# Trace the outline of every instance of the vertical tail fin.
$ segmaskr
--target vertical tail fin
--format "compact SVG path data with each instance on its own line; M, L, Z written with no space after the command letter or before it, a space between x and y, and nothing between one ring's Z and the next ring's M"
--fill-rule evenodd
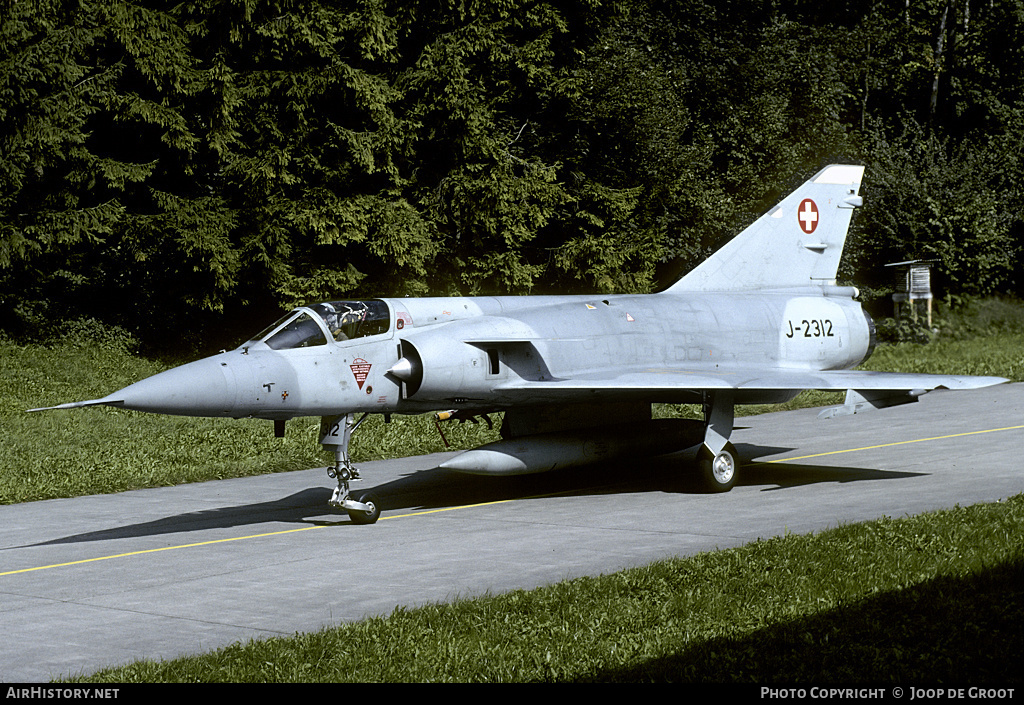
M784 288L834 283L853 210L862 203L858 193L865 167L854 165L832 165L823 169L671 287L667 291L727 291Z

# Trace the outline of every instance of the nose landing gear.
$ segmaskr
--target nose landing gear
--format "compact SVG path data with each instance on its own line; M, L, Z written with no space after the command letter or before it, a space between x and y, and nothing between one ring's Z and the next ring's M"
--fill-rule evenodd
M322 417L320 437L320 443L328 450L332 449L335 456L335 466L328 468L328 476L337 480L338 484L329 503L333 506L345 510L354 524L374 524L379 518L382 504L375 495L369 492L358 493L354 498L350 491L350 482L361 479L357 468L353 466L349 455L348 448L352 435L369 414L365 414L356 421L351 413L334 417Z

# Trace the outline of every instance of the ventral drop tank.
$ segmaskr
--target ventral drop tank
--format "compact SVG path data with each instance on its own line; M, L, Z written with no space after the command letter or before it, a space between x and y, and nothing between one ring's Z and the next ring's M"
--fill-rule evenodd
M465 452L441 464L441 468L477 475L514 475L529 474L594 463L604 462L630 457L647 457L667 454L701 444L704 434L704 424L698 421L683 419L662 419L642 423L604 426L572 431L539 434L494 442Z

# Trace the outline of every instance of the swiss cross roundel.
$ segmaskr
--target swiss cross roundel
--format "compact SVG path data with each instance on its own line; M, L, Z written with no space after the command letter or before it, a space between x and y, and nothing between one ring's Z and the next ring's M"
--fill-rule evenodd
M816 205L812 199L804 199L800 204L798 212L798 219L800 226L804 233L809 234L813 233L817 226L819 219L819 213Z

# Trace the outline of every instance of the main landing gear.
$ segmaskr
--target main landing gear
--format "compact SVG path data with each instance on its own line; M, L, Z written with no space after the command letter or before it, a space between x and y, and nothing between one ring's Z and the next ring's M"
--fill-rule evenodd
M734 404L732 391L719 391L710 396L704 407L706 425L704 442L698 452L698 467L702 485L706 491L716 493L729 492L737 482L739 471L739 457L734 446L729 441L733 428L734 414Z
M352 464L347 450L352 435L369 414L364 414L356 422L353 415L347 414L335 417L322 417L320 436L320 443L328 450L332 448L335 456L335 466L328 468L328 476L337 480L338 484L329 503L333 506L345 510L354 524L374 524L379 518L382 504L375 495L369 492L358 493L354 497L350 491L350 482L361 479L358 470Z

